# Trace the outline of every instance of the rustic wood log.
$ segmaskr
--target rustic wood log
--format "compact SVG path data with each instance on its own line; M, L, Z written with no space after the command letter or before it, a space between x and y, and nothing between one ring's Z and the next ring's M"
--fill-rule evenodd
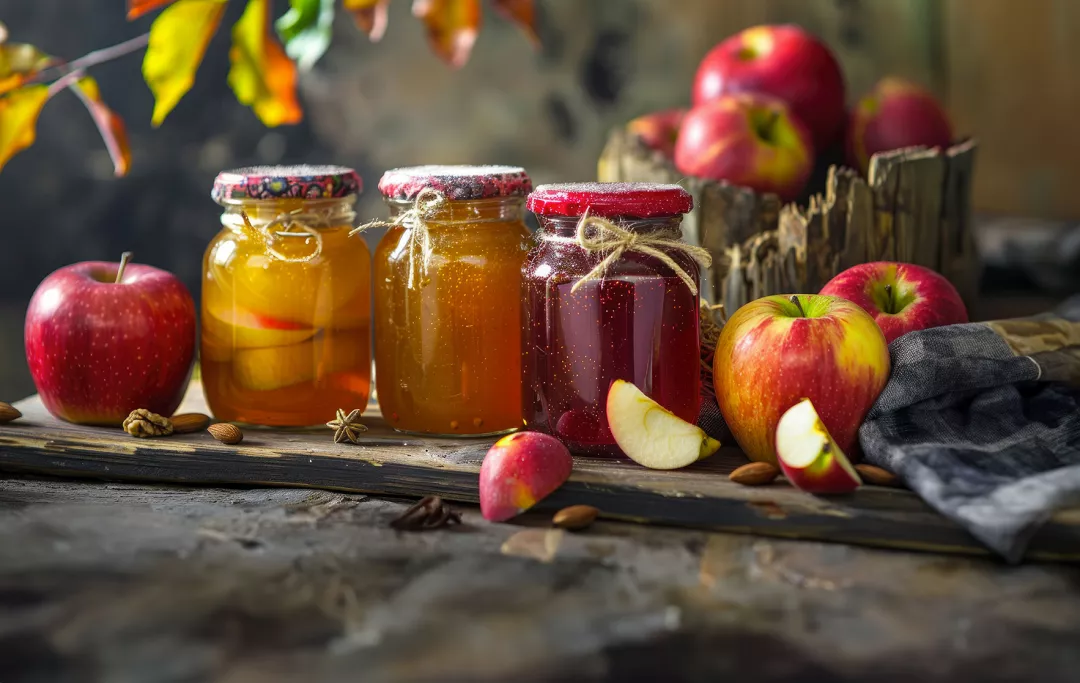
M646 147L638 138L620 128L612 132L597 167L600 181L634 181L680 183L695 197L695 207L683 224L686 239L711 251L715 264L703 276L703 297L724 303L729 312L762 295L796 292L816 292L835 274L855 264L876 260L905 261L938 270L955 284L969 306L974 305L979 271L972 233L971 188L976 142L966 140L946 150L911 148L873 155L867 181L850 169L831 166L823 193L811 196L808 206L782 205L774 194L758 194L749 189L682 175L665 156Z

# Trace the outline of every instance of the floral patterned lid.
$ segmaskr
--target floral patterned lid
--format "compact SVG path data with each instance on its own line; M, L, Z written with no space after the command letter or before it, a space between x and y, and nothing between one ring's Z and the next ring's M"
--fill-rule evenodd
M643 218L675 215L689 212L693 207L693 197L680 185L647 183L610 183L588 182L584 183L552 184L539 186L527 199L527 208L535 214L574 217L583 215L587 209L591 215L610 218L621 216Z
M532 189L531 179L523 168L510 166L430 165L394 169L386 171L379 182L379 189L387 199L412 200L425 189L437 190L451 200L461 200L516 196L525 197Z
M338 166L297 165L293 166L256 166L221 172L215 180L211 195L216 202L247 199L260 200L291 198L321 199L343 198L360 194L363 183L356 171L350 168Z

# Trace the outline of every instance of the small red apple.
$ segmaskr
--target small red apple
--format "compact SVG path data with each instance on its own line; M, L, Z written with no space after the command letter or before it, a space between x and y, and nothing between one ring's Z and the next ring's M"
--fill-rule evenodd
M70 422L101 425L120 425L132 410L143 408L170 417L181 401L188 385L196 342L195 307L189 291L173 274L147 265L127 264L128 253L120 263L81 262L60 269L46 277L35 291L26 314L25 341L28 365L42 402L54 416Z
M778 422L776 433L776 450L779 464L787 479L798 489L815 494L827 494L848 493L858 488L862 482L856 470L832 437L809 399L804 399L785 412Z
M568 449L556 437L536 432L518 432L504 437L494 444L484 457L479 476L479 494L482 516L489 521L501 522L520 514L559 488L570 477L573 461Z
M943 108L933 95L916 84L894 77L888 77L878 82L875 87L856 104L850 114L846 140L848 164L866 174L871 156L875 153L914 146L947 148L953 140L952 127Z
M854 266L837 275L823 287L820 294L841 297L857 304L871 315L889 343L908 332L934 327L968 322L968 314L957 290L946 278L930 269L913 264L886 262L873 262Z
M780 100L761 94L744 93L724 96L695 108L686 115L676 143L674 161L680 173L716 180L723 180L761 192L774 192L784 201L794 200L801 194L813 168L814 150L809 132Z
M677 136L687 109L680 108L660 111L638 117L630 121L627 125L627 130L638 137L650 148L661 152L670 158L673 154Z
M824 150L839 139L845 116L845 86L842 72L833 54L825 44L799 27L791 24L748 28L721 42L708 53L699 65L693 88L693 104L697 106L731 93L758 92L772 95L786 102L792 111L811 130L815 149Z

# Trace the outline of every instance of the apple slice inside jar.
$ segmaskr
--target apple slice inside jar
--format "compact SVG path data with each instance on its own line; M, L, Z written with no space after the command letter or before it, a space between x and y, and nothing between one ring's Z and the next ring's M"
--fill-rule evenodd
M293 345L311 339L319 330L312 326L266 315L238 307L223 306L209 308L210 318L204 326L203 334L209 336L208 346L244 349Z
M654 469L678 469L714 454L720 447L720 442L708 436L702 429L679 418L646 395L632 383L617 379L610 387L606 404L608 424L618 446L629 458L646 467Z
M369 360L369 338L366 331L344 333L322 334L313 339L292 345L237 350L233 363L233 375L237 382L245 388L258 391L269 391L311 381L347 371L364 371Z

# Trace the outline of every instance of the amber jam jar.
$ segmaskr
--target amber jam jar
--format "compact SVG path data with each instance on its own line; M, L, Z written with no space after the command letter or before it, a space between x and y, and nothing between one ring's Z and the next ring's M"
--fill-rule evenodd
M303 426L324 423L339 409L365 408L370 390L370 254L362 239L348 237L354 221L354 206L362 181L353 169L329 166L247 168L219 174L211 196L224 207L222 230L210 244L205 254L202 293L201 372L208 405L218 419L273 426Z
M531 189L531 181L523 169L514 167L428 166L390 170L378 184L390 208L392 224L375 251L374 266L376 387L379 404L388 423L400 431L442 435L482 435L502 433L521 427L520 358L520 316L521 267L527 252L529 235L523 221L525 196Z
M524 417L527 428L557 435L573 452L596 455L620 455L607 423L605 403L613 379L627 380L683 420L696 421L700 405L700 370L698 298L681 276L657 257L627 248L599 277L587 278L611 252L586 250L577 240L582 214L605 219L636 235L680 239L682 215L692 208L692 197L679 186L636 183L586 183L540 186L528 197L528 208L538 216L541 228L523 269L523 354L522 377ZM656 247L673 259L698 287L699 273L695 260L681 250L661 246Z

